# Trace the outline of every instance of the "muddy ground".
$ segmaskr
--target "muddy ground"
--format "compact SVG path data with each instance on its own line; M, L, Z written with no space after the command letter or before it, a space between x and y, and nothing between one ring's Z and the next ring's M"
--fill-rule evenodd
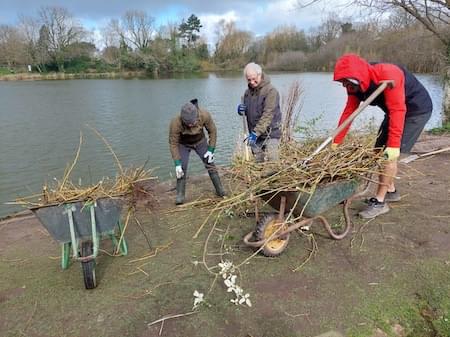
M139 336L236 336L263 337L314 336L332 330L347 336L373 336L377 330L379 335L428 336L450 336L450 154L446 153L401 165L397 184L403 200L393 204L390 212L370 221L363 221L355 215L364 205L361 201L353 203L351 209L353 224L352 232L342 241L331 240L319 223L311 228L318 248L308 262L296 271L311 253L312 237L301 233L294 233L285 252L277 258L269 258L258 255L239 267L237 283L250 295L252 307L234 305L222 281L206 270L202 258L207 239L206 262L210 268L218 263L220 255L238 265L252 254L252 250L243 244L242 237L254 228L254 218L230 214L220 219L208 239L213 223L209 221L196 239L192 239L209 211L195 209L173 212L175 193L167 183L156 187L159 203L142 201L139 205L137 214L142 230L133 220L125 232L129 247L129 256L112 257L110 240L101 241L101 253L97 260L98 288L85 290L80 265L73 262L67 271L60 268L60 247L32 215L5 220L0 225L0 336ZM190 178L187 195L190 200L212 196L212 186L206 177ZM148 326L152 322L165 316L192 312L194 290L205 293L206 303L196 313ZM342 211L337 207L324 215L334 224L342 220Z

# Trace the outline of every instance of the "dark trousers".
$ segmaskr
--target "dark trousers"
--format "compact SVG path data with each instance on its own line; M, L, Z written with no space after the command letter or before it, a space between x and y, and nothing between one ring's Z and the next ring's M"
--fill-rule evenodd
M182 169L186 175L189 161L190 152L193 150L195 151L204 164L206 169L210 172L217 171L215 164L208 164L204 156L208 149L208 144L206 138L199 143L195 145L179 144L179 149L182 165Z
M431 116L431 111L424 114L410 117L406 116L404 126L401 143L400 152L403 153L409 153L423 130L426 124ZM385 117L380 127L378 135L376 142L375 147L385 147L388 139L389 118L386 114Z

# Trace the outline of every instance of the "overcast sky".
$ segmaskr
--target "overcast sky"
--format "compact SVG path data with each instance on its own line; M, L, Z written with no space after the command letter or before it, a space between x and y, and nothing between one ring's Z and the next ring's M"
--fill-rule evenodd
M100 27L112 18L118 18L128 10L143 10L156 19L157 26L169 22L179 22L193 14L199 17L203 27L200 33L207 38L209 43L213 43L214 35L214 28L217 22L223 19L235 21L239 29L247 30L258 36L266 33L281 25L294 25L298 28L307 31L312 27L318 26L327 15L325 8L336 11L336 1L323 1L321 5L312 6L305 9L298 9L297 0L188 0L183 1L165 0L75 0L69 1L43 0L0 0L0 24L15 24L19 13L36 17L39 7L56 5L67 8L85 27L91 29Z

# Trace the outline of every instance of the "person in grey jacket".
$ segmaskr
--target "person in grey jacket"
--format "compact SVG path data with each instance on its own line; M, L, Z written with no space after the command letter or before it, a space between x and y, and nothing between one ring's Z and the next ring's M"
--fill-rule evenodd
M263 162L266 156L269 161L275 161L279 159L279 146L281 135L281 121L280 96L275 87L271 84L270 80L263 72L261 66L255 63L248 63L244 69L244 76L248 83L248 87L237 109L238 114L242 116L245 115L249 132L247 139L247 143L251 148L257 162Z
M186 176L185 174L187 170L190 152L194 150L203 162L207 170L218 196L222 197L226 195L214 162L214 154L217 136L217 129L213 120L209 112L204 109L199 108L197 99L194 99L183 105L179 115L172 119L169 129L169 142L172 158L174 162L176 175L177 179L176 188L177 193L176 200L177 205L184 203L185 196ZM208 139L206 138L204 130L208 131Z

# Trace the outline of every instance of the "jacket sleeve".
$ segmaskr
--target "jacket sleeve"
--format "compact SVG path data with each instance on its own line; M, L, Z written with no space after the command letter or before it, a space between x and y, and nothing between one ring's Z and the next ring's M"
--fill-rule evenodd
M360 100L354 95L348 94L347 102L343 112L342 113L338 123L338 126L340 126L358 107L360 103ZM351 125L351 123L345 128L334 138L333 142L339 144L342 142L348 132L349 129Z
M383 72L381 80L389 79L394 81L394 86L391 88L386 88L384 92L385 102L389 118L388 133L388 137L386 145L388 147L400 148L404 126L404 123L406 111L405 86L405 80L403 72L399 68L394 65L386 65L386 71Z
M173 118L170 124L169 131L169 142L171 155L173 160L181 160L181 157L179 151L180 130L178 124L177 118Z
M208 132L208 144L209 146L214 148L216 147L217 135L217 129L212 117L209 112L204 110L205 118L204 126Z
M273 87L271 87L265 99L263 111L261 117L257 123L253 131L259 136L262 134L266 133L273 120L275 113L276 106L279 101L279 94L277 90Z

